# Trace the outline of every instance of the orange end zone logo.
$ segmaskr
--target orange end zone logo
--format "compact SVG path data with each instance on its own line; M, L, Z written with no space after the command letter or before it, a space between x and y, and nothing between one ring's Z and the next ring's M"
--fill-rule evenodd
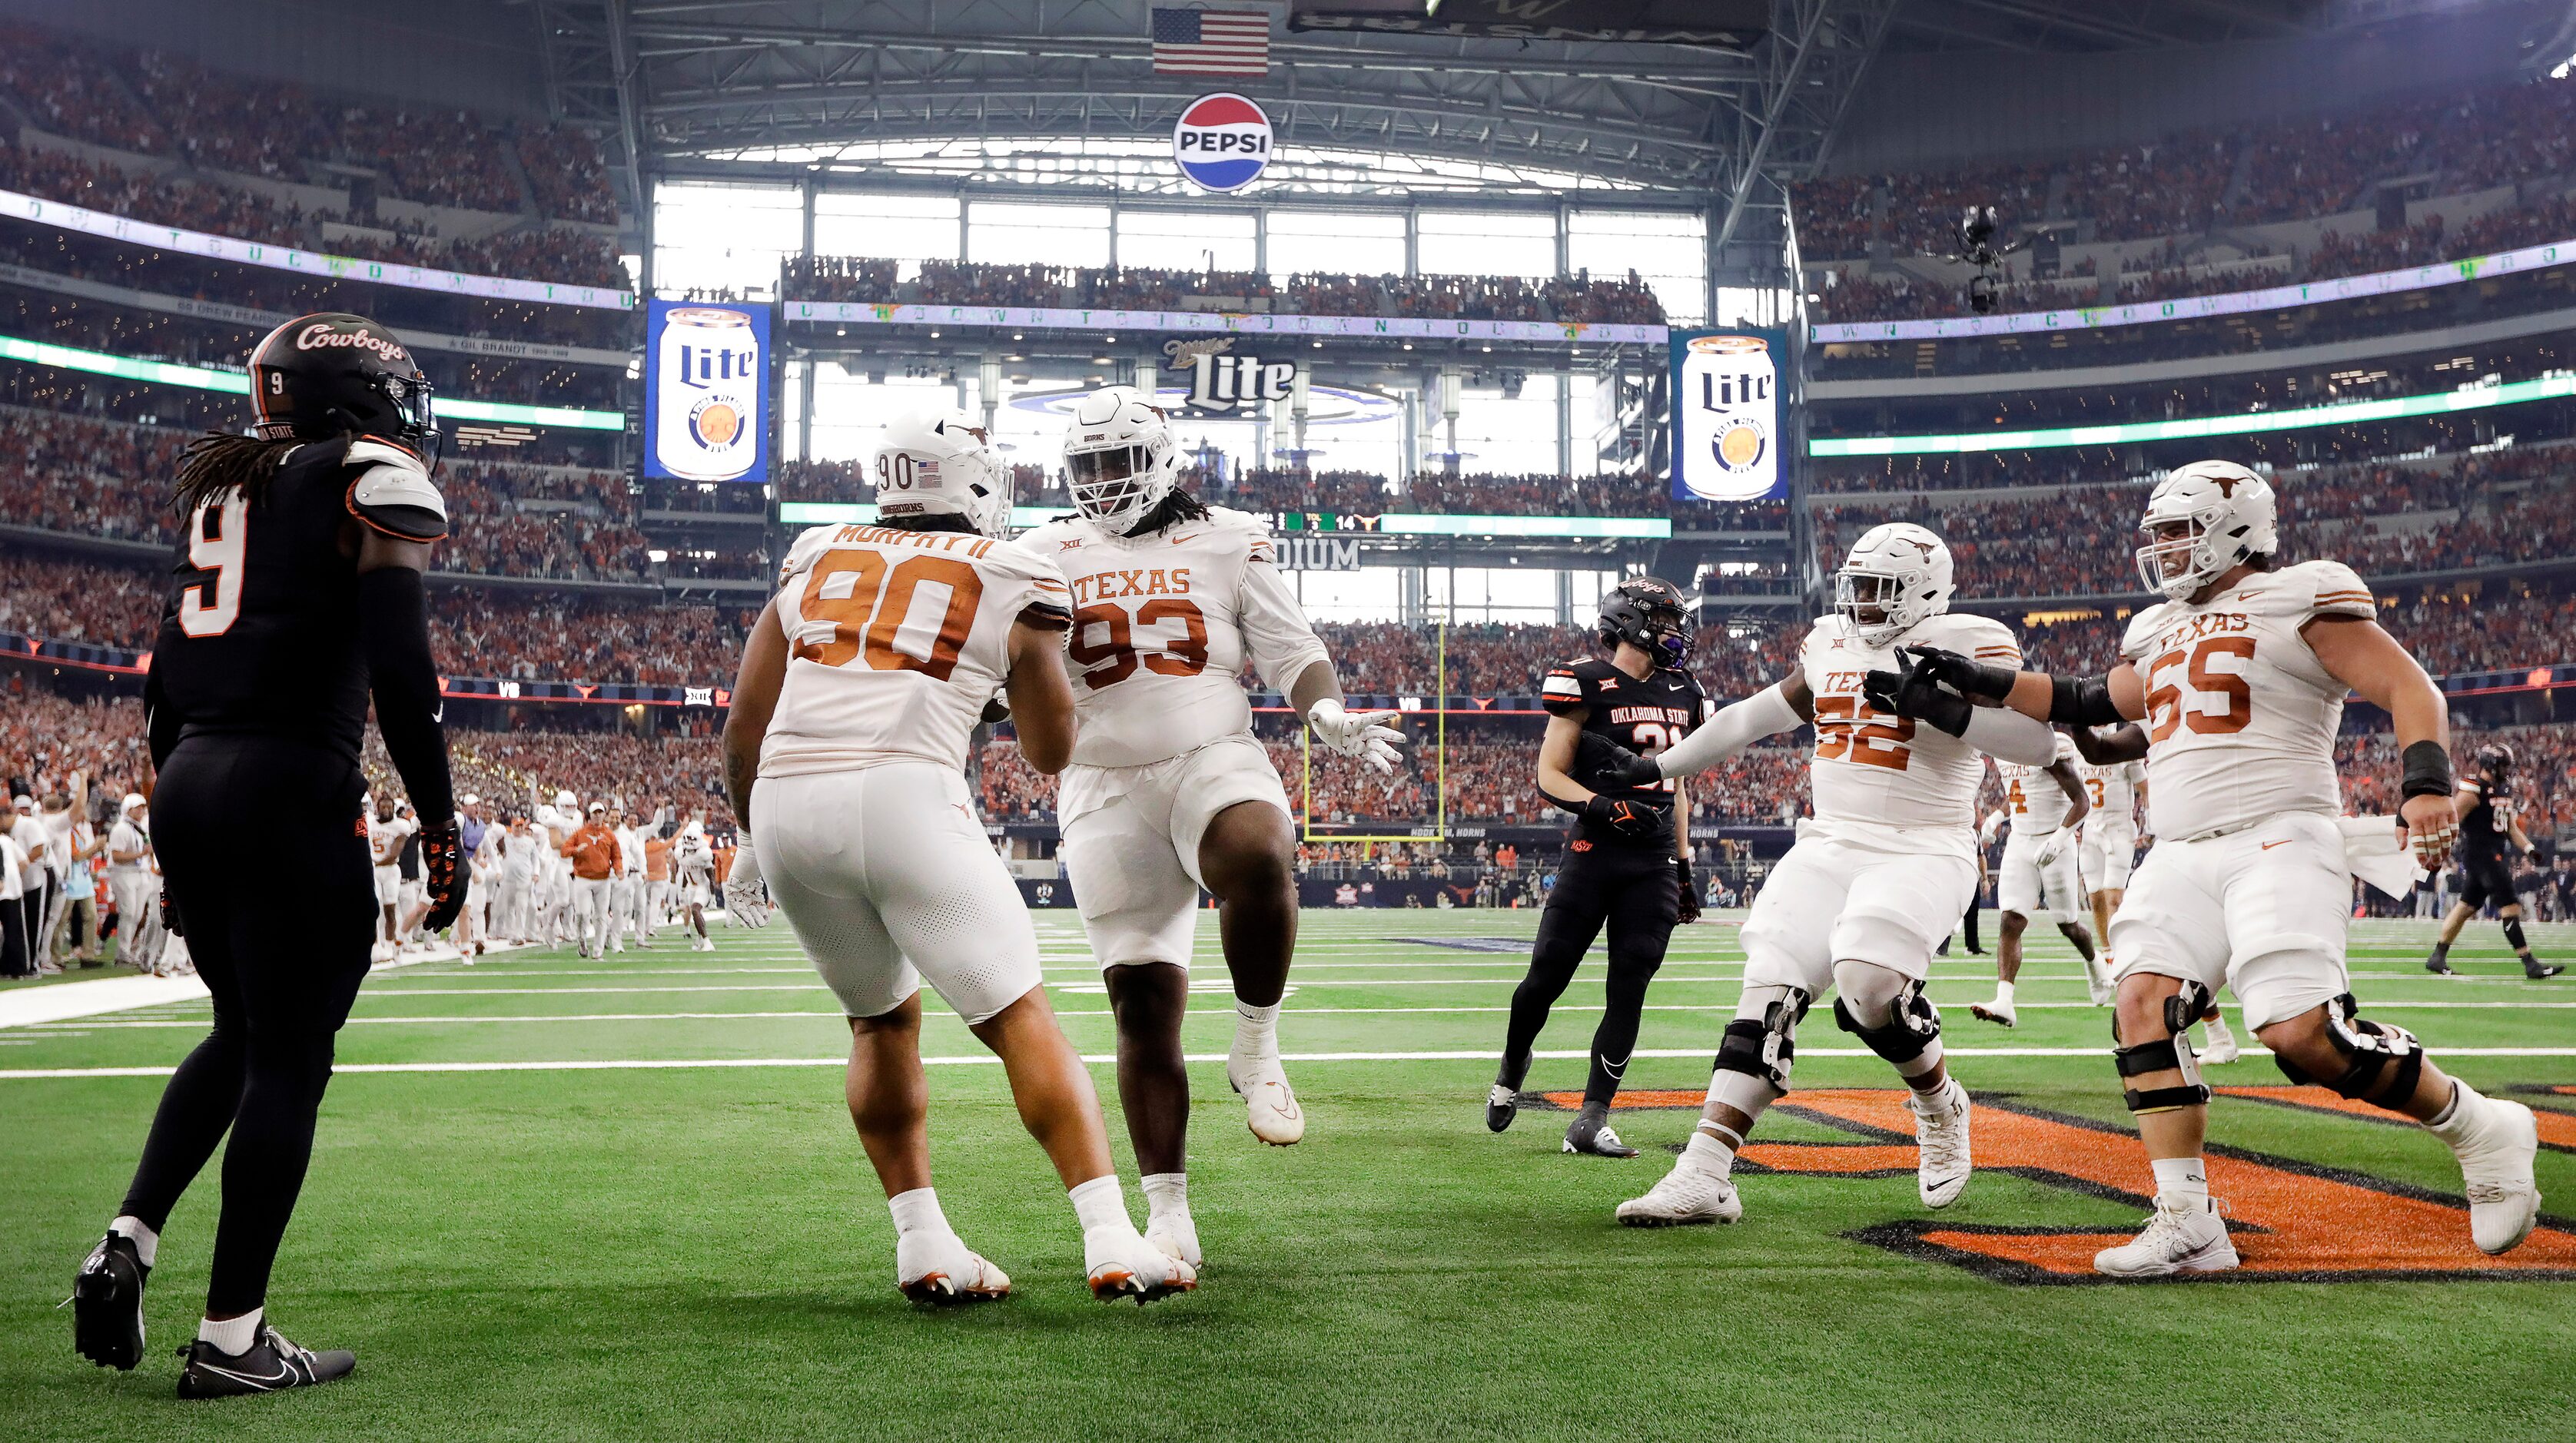
M2464 1199L2458 1196L2305 1161L2212 1144L2206 1149L2210 1190L2224 1204L2241 1263L2237 1270L2192 1281L2576 1280L2576 1222L2546 1214L2525 1243L2502 1258L2482 1254L2471 1243ZM2042 1110L2000 1095L1977 1094L1976 1166L2148 1210L2152 1201L2135 1190L2147 1173L2134 1132L2091 1119ZM2096 1251L2128 1240L2132 1231L1952 1224L1909 1217L1860 1229L1844 1236L1895 1252L1959 1266L2001 1282L2038 1285L2105 1283L2091 1265ZM1899 1090L1799 1091L1772 1109L1852 1135L1853 1141L1817 1143L1750 1142L1738 1157L1738 1173L1911 1178L1917 1166L1911 1119ZM2221 1097L2379 1121L2388 1118L2319 1088L2219 1088ZM2545 1147L2576 1152L2576 1113L2537 1109ZM1621 1108L1698 1108L1703 1096L1693 1090L1622 1094ZM1549 1093L1529 1099L1558 1107L1580 1106L1580 1093ZM2554 1094L2576 1104L2576 1089L2556 1089Z

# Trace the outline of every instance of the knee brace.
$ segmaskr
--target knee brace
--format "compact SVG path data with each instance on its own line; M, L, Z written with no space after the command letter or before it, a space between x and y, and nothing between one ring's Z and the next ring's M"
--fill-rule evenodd
M2528 944L2520 915L2503 917L2501 924L2501 929L2506 939L2516 952L2528 951Z
M2121 1046L2116 1020L2114 1026L2114 1064L2124 1081L2124 1104L2134 1113L2153 1113L2206 1104L2212 1094L2201 1079L2186 1031L2207 1010L2214 997L2210 989L2197 981L2185 981L2179 992L2165 1000L2162 1019L2166 1037L2132 1046ZM2184 1081L2178 1086L2142 1090L2125 1085L2125 1079L2166 1070L2179 1071Z
M1870 1050L1891 1063L1901 1065L1915 1061L1940 1036L1938 1011L1923 993L1923 982L1903 979L1891 992L1873 988L1862 989L1857 1009L1851 1004L1853 988L1845 987L1834 1003L1837 1025L1859 1037ZM1873 971L1894 980L1897 974L1873 967Z
M1794 1030L1812 1005L1812 995L1799 987L1776 987L1763 990L1779 994L1761 1003L1760 1018L1740 1016L1727 1025L1712 1070L1734 1072L1762 1079L1781 1092L1787 1092L1794 1058ZM1748 996L1746 1011L1757 1000Z
M2413 1094L2425 1060L2420 1044L2406 1029L2357 1018L2354 996L2348 992L2327 1003L2326 1031L2345 1063L2342 1073L2333 1079L2314 1078L2277 1053L2274 1058L2282 1074L2295 1084L2324 1086L2340 1096L2392 1108Z

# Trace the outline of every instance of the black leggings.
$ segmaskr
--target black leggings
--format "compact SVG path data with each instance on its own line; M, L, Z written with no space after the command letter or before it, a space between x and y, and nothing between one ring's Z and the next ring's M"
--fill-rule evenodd
M374 902L369 856L357 823L361 781L351 763L334 753L274 738L219 737L184 739L161 769L151 808L154 838L194 965L213 996L214 1025L167 1084L122 1210L157 1230L230 1129L208 1299L208 1314L236 1315L263 1306L272 1264L295 1205L311 1152L318 1108L331 1074L334 1039L369 968ZM280 877L301 879L293 889L279 887Z
M1600 847L1588 852L1570 852L1540 917L1529 973L1514 991L1499 1082L1517 1090L1525 1079L1533 1047L1554 1002L1563 994L1594 940L1607 925L1608 974L1605 985L1605 1012L1592 1040L1585 1104L1605 1106L1614 1098L1636 1044L1647 987L1662 964L1680 902L1673 856L1659 849L1623 851Z

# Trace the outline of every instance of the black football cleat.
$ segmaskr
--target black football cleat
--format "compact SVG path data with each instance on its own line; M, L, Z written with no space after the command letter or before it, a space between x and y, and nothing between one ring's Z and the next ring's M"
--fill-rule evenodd
M1638 1155L1638 1150L1623 1144L1615 1132L1608 1124L1606 1111L1586 1107L1568 1128L1562 1146L1562 1152L1613 1158L1632 1158Z
M1516 1117L1518 1106L1518 1091L1497 1081L1491 1088L1485 1107L1485 1121L1490 1131L1498 1133L1508 1129Z
M2429 973L2446 976L2457 975L2455 970L2449 963L2446 951L2437 951L2425 960L2424 967Z
M2527 980L2542 980L2559 975L2565 970L2564 964L2545 964L2533 959L2526 959L2523 964Z
M141 1262L132 1238L110 1232L78 1269L74 1294L76 1346L80 1354L99 1366L131 1371L140 1363L145 1343L142 1300L150 1268Z
M317 1352L293 1344L271 1327L262 1326L259 1338L249 1350L237 1355L223 1353L205 1340L195 1340L179 1352L187 1364L176 1388L181 1399L205 1399L249 1395L328 1383L348 1376L355 1369L355 1353L345 1350Z

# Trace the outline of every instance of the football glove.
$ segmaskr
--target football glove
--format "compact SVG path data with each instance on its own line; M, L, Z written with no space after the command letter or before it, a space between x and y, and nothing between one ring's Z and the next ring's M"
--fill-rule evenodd
M184 936L184 931L170 890L166 881L158 895L159 921L166 933L173 936Z
M1577 777L1588 785L1603 785L1615 789L1635 789L1660 785L1665 779L1657 763L1652 759L1631 752L1606 736L1587 730L1579 734L1575 769Z
M422 826L419 835L422 875L429 906L423 925L430 933L446 929L458 919L466 901L469 881L461 866L461 830L453 815L441 822Z
M1925 663L1922 655L1954 656L1927 648L1899 648L1899 671L1870 670L1865 676L1862 689L1865 701L1876 710L1922 722L1957 738L1965 732L1974 707L1966 697L1941 684L1939 663Z
M2063 855L2067 845L2067 831L2062 827L2055 831L2041 835L2035 839L2034 859L2040 868L2052 867Z
M1588 823L1623 837L1643 840L1662 834L1669 815L1669 808L1638 800L1610 798L1596 793L1583 807L1581 814Z
M1317 700L1309 709L1306 717L1317 741L1329 751L1341 756L1356 757L1380 773L1393 773L1400 755L1401 732L1387 724L1401 714L1394 711L1348 712L1340 699L1328 697Z
M1702 917L1702 904L1694 881L1690 859L1684 856L1676 856L1676 867L1679 890L1679 906L1676 920L1678 925L1696 923Z
M726 912L736 925L751 929L763 928L771 918L760 866L751 835L746 831L739 837L733 862L723 887L723 898Z
M2010 694L2019 676L2019 669L1981 663L1961 654L1935 647L1909 646L1898 649L1899 655L1912 663L1908 671L1926 674L1932 680L1967 697L2001 702Z

